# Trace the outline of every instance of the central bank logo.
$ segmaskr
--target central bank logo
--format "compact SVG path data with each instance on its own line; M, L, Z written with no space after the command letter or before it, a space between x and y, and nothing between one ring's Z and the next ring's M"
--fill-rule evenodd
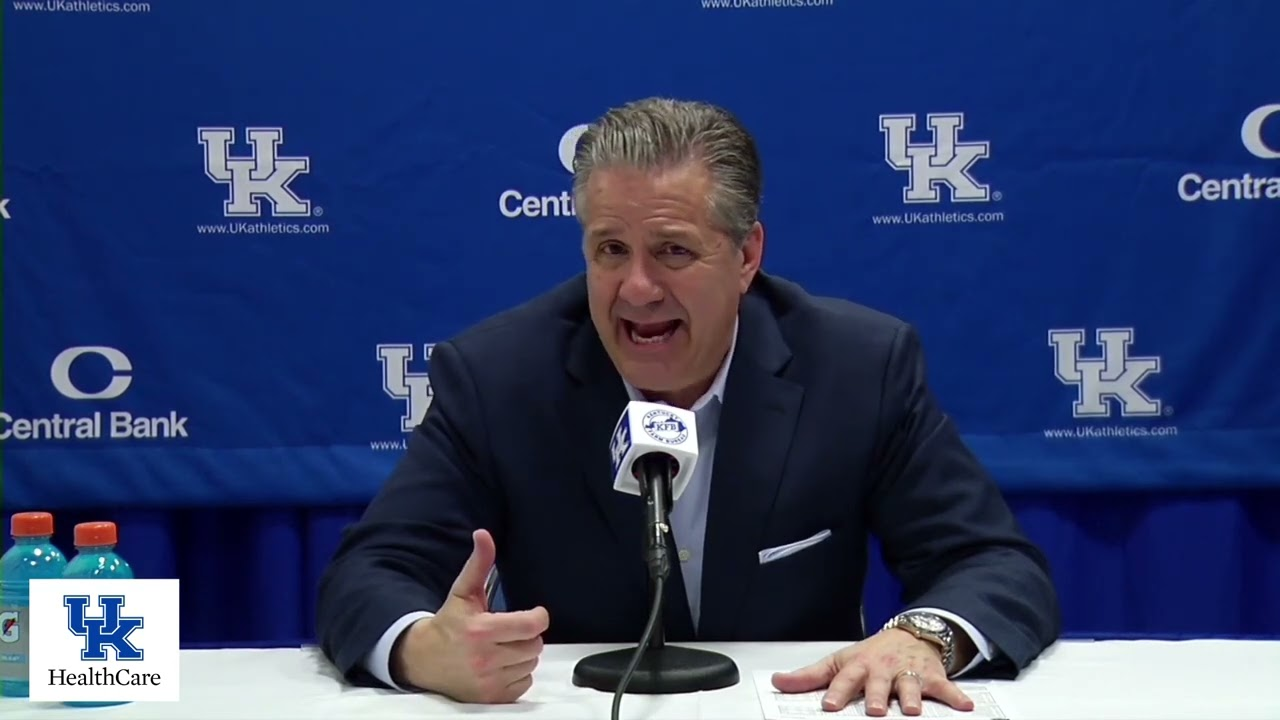
M125 616L122 611L126 597L118 595L100 595L97 602L102 614L92 617L87 610L91 599L88 595L68 595L63 597L63 603L67 610L67 621L70 632L85 643L79 659L87 661L107 661L107 648L111 649L117 661L140 661L144 659L143 651L130 641L129 636L135 631L143 627L144 622L141 616Z
M415 358L413 345L397 344L381 344L376 347L376 355L381 365L383 390L390 397L402 402L404 411L401 417L401 432L410 433L421 423L432 401L433 392L428 371L416 372L409 369ZM422 345L422 359L429 370L429 362L435 343Z
M941 188L946 187L952 202L986 202L1000 199L999 193L993 193L987 184L980 182L972 173L973 166L980 160L990 158L990 144L986 141L961 141L960 135L965 126L964 113L929 113L925 121L930 133L930 142L913 144L910 137L917 126L917 117L913 115L888 114L879 116L880 129L884 137L884 159L890 167L907 175L907 183L903 191L903 202L910 204L937 203L941 201Z
M290 187L296 178L310 170L310 158L306 156L285 156L280 149L284 141L283 128L275 127L248 128L244 134L250 151L248 155L233 156L231 149L236 139L235 128L208 127L198 129L199 141L204 150L204 173L213 182L227 186L228 197L223 204L223 214L229 218L257 218L262 216L264 205L268 206L273 216L288 218L312 217L311 203L299 197Z
M1084 357L1081 346L1085 343L1085 331L1078 329L1049 330L1048 343L1054 350L1054 372L1059 382L1077 387L1078 396L1073 405L1073 417L1078 418L1110 418L1115 406L1123 418L1162 416L1162 401L1151 397L1141 388L1144 381L1161 370L1161 358L1157 356L1135 356L1130 350L1134 337L1134 328L1110 328L1097 330L1095 337L1101 356Z
M579 124L567 130L561 138L558 149L560 161L565 170L572 176L574 170L574 161L578 143L589 127L587 124Z
M504 217L513 219L520 218L572 217L576 214L571 191L574 155L579 141L588 128L587 124L579 124L570 128L561 136L557 148L557 155L561 167L569 174L565 182L565 188L558 193L530 192L513 189L504 190L499 197L498 204L500 212Z
M85 414L39 413L34 416L18 416L0 409L0 442L58 440L163 440L188 438L188 417L172 409L165 415L142 415L122 410L108 411L96 410ZM75 401L103 403L121 398L132 387L134 365L127 354L115 347L93 345L69 347L59 352L52 360L49 370L49 380L56 392L64 398Z
M117 348L102 346L78 346L65 349L54 358L50 368L50 379L55 389L63 396L75 400L109 400L119 398L128 390L132 382L133 365L128 356ZM97 356L106 362L111 370L110 379L105 386L97 389L85 390L72 379L72 368L76 361L86 356Z
M1187 172L1178 179L1177 190L1179 197L1183 202L1253 201L1258 200L1280 200L1280 174L1257 174L1246 172L1234 177L1214 177L1196 172ZM1251 156L1264 160L1280 160L1280 103L1261 105L1247 113L1241 123L1239 138L1244 148Z
M40 640L29 645L30 700L39 702L112 701L175 701L179 699L179 581L170 579L54 579L31 581L29 636Z
M1241 128L1241 137L1244 147L1253 155L1261 159L1275 160L1280 158L1280 141L1270 145L1264 135L1264 128L1269 119L1275 118L1276 123L1280 123L1280 103L1260 106L1246 115ZM1275 136L1280 136L1280 132L1276 132Z

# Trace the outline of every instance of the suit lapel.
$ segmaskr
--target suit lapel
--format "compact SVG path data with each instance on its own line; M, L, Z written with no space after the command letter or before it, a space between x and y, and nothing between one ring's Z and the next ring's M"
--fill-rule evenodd
M612 465L609 450L613 429L628 401L625 387L598 339L591 322L582 323L572 339L566 368L576 381L570 392L571 414L569 424L579 428L570 451L580 457L582 477L594 502L616 541L628 547L633 546L639 564L642 548L643 506L640 498L618 492L612 489Z
M588 321L581 325L571 342L566 368L576 381L570 392L571 425L583 428L578 442L569 449L581 458L581 474L590 495L619 548L624 563L634 564L634 568L620 570L624 575L634 578L635 591L649 607L647 572L643 559L645 510L641 498L615 491L612 486L612 464L609 450L614 426L629 400L624 384L600 342L592 324ZM663 624L667 639L674 641L690 641L694 635L692 619L678 563L673 563L672 573L666 585ZM672 544L669 551L674 559L677 551Z
M699 639L709 640L737 640L742 608L749 596L750 585L758 569L758 550L781 482L803 395L802 387L780 376L791 355L771 311L762 299L748 293L742 304L738 343L726 382L715 454L705 538Z

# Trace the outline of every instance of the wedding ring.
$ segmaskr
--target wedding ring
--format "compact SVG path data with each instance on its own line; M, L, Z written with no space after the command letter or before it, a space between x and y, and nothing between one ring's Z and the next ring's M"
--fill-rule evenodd
M895 679L895 684L900 677L909 676L913 677L920 686L923 687L923 678L914 670L907 669L898 673Z

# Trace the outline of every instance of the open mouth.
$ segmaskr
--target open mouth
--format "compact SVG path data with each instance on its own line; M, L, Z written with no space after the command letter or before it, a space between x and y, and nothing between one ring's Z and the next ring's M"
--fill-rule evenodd
M623 329L629 339L635 344L644 346L657 345L668 341L679 328L681 324L680 320L652 323L637 323L626 320L622 320Z

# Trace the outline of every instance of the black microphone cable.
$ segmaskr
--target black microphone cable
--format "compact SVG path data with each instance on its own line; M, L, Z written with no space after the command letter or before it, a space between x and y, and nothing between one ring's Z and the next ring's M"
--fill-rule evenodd
M670 477L678 471L678 467L672 458L651 456L643 459L642 483L649 499L650 519L656 521L660 527L653 528L657 535L647 535L645 556L653 591L650 614L638 645L615 691L610 720L619 720L620 704L633 675L648 649L662 612L665 584L671 568L666 523L670 510Z
M639 643L633 654L632 658L615 691L612 705L611 720L619 720L620 704L632 677L647 650L661 613L662 604L665 582L665 577L660 576L654 579L653 592L650 614Z

